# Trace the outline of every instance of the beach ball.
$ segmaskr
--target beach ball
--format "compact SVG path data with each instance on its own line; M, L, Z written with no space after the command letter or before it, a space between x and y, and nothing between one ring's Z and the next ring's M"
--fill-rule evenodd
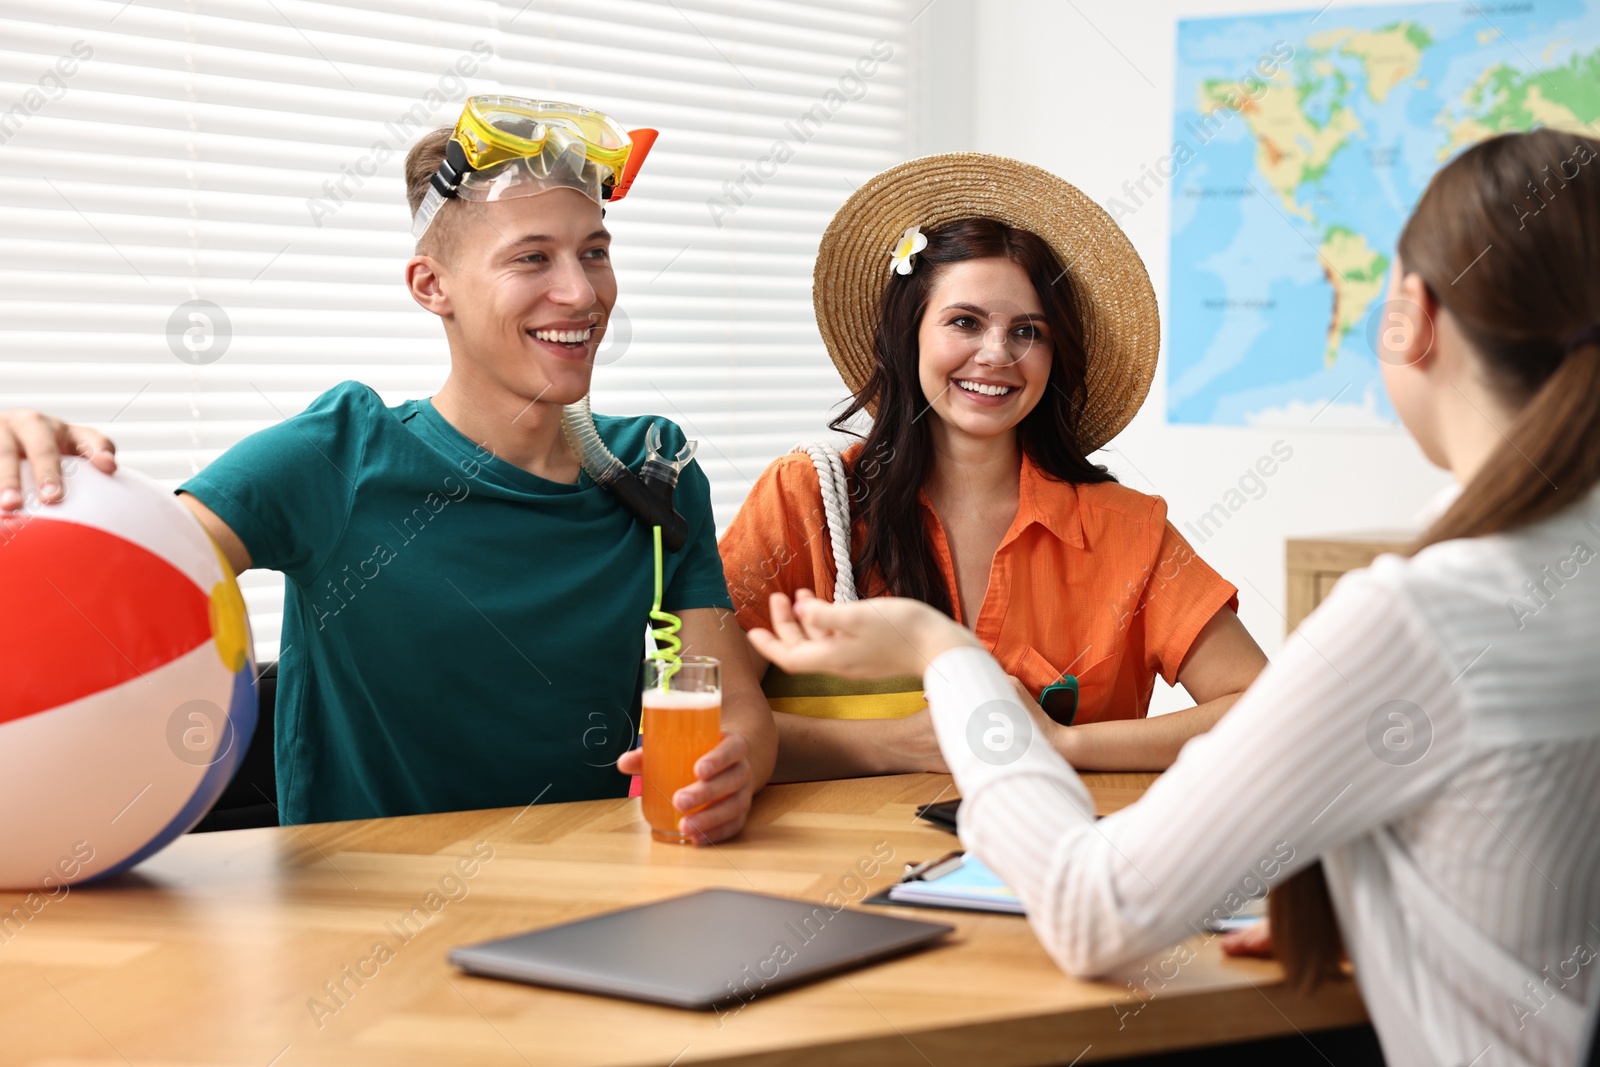
M239 765L254 732L257 714L254 656L244 603L232 570L202 526L174 495L149 479L124 468L109 476L83 461L67 460L64 502L39 504L25 469L23 510L0 514L0 889L51 889L128 870L188 830L208 812Z

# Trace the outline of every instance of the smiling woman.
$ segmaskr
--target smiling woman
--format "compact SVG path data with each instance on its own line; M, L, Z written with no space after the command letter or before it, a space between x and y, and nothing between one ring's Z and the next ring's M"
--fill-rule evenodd
M878 570L884 587L928 603L956 617L972 619L983 601L991 558L1006 527L989 521L970 531L986 548L956 561L956 599L950 596L935 556L921 551L919 495L927 488L956 521L982 503L1015 505L1020 491L1014 473L1024 452L1048 477L1078 484L1115 482L1109 471L1088 461L1077 444L1077 427L1084 402L1086 361L1081 324L1057 258L1039 236L991 219L968 217L932 232L918 268L885 288L874 343L877 357L865 382L852 382L855 399L833 425L840 429L856 413L870 409L877 415L863 447L867 452L887 447L908 461L881 466L870 492L859 493L867 537L856 565L858 589L872 589L871 573Z
M1200 560L1166 519L1165 502L1120 486L1110 472L1086 458L1123 427L1141 404L1153 373L1159 333L1153 294L1136 253L1105 213L1060 179L1014 160L958 153L905 163L867 182L839 211L822 242L813 288L820 328L853 398L833 429L866 412L874 417L863 442L843 453L849 501L825 500L810 457L783 456L766 470L720 544L727 575L773 575L753 590L746 579L736 606L745 629L768 626L768 595L808 588L831 600L838 576L824 512L852 508L849 555L854 585L864 597L896 595L926 602L972 629L1032 701L1070 675L1079 689L1075 726L1040 717L1040 728L1077 766L1107 770L1162 769L1188 737L1209 727L1266 662L1236 617L1236 590ZM852 700L857 694L819 688L763 665L769 697L806 693L804 701L780 700L780 776L788 778L943 769L921 699ZM1185 686L1200 706L1147 722L1145 717L1156 674Z

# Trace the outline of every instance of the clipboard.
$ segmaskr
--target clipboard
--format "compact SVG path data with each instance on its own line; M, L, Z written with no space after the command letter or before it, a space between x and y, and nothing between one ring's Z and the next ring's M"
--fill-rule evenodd
M909 866L899 883L865 900L867 904L967 911L1024 916L1022 904L1014 892L975 856L956 850L932 860Z

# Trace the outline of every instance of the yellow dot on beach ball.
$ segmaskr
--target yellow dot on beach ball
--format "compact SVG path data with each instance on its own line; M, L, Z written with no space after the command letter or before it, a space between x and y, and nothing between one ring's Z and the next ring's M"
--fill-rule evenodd
M223 572L223 579L211 588L209 600L209 616L214 643L222 662L230 672L236 673L244 667L247 657L249 634L247 615L245 605L231 568L219 549L217 553Z

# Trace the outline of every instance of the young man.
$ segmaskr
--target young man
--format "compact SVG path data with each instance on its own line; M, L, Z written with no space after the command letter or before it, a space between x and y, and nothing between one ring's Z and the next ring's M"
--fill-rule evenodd
M617 293L601 205L625 192L644 151L605 116L579 108L492 97L470 99L460 125L422 137L406 160L408 196L419 241L404 273L412 298L442 320L452 369L436 396L387 408L369 387L348 381L324 393L303 413L241 441L178 490L237 571L266 566L288 576L276 720L280 818L285 824L622 796L643 761L630 747L637 730L643 639L654 586L651 531L584 471L562 432L563 407L587 396L597 347ZM684 546L665 555L663 608L681 615L684 651L722 660L724 740L695 766L699 780L675 794L683 832L702 844L736 835L775 762L777 734L738 627L720 621L730 609L704 475L692 462L684 468L671 501L688 526ZM101 434L33 412L0 412L0 510L20 506L18 459L27 457L45 503L61 498L60 453L77 451L106 472L114 468L113 444ZM668 458L685 443L680 429L663 418L595 418L600 438L626 467L639 469L654 426Z

